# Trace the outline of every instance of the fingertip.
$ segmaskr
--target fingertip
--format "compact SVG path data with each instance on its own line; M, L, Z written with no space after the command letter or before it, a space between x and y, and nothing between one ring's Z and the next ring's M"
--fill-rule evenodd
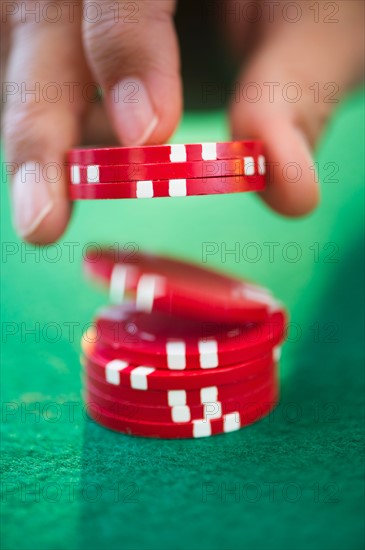
M259 139L264 143L266 160L266 190L259 194L265 202L275 211L285 216L296 217L307 215L317 207L320 197L319 184L314 159L306 135L295 123L291 112L284 109L278 109L275 113L274 106L270 105L263 108L254 110L251 106L243 106L239 111L235 105L232 115L232 130L238 139Z
M115 25L111 20L108 10L104 10L102 20L98 26L85 24L83 30L84 48L91 70L102 87L109 116L120 143L125 146L133 146L162 143L168 139L177 127L182 109L182 87L180 69L179 45L173 18L176 4L175 0L166 0L162 2L140 2L139 25Z
M156 105L156 111L158 119L158 123L155 128L149 139L146 143L151 144L155 144L162 143L168 140L175 131L180 121L183 109L183 94L181 77L178 72L166 75L161 75L155 72L151 72L147 77L147 83L151 91L153 104Z
M159 143L166 141L175 130L179 122L182 110L182 90L181 83L177 74L170 78L161 75L157 78L155 74L145 75L144 79L133 77L123 79L113 87L107 97L107 105L116 133L121 144L125 146L134 146Z
M108 95L108 107L111 112L112 119L120 142L125 146L136 146L148 141L148 140L158 124L158 118L148 90L144 82L138 78L131 77L123 79L114 86Z
M268 129L264 141L267 151L268 165L267 188L261 195L267 204L280 214L290 217L298 217L307 215L315 209L319 202L320 193L315 163L305 134L295 126L291 120L280 119Z
M42 218L38 218L37 222L25 232L23 232L16 227L15 227L20 237L24 240L31 244L43 246L53 243L60 239L66 230L71 214L71 206L66 199L58 199L53 203L51 208Z
M300 183L306 188L306 193L300 193L296 190L281 189L280 191L271 187L268 188L259 195L271 209L284 216L289 217L302 217L308 215L313 212L318 205L320 200L320 193L318 184L312 185L310 179L306 182L304 177Z
M21 165L14 176L11 188L11 192L14 228L21 238L31 243L38 244L47 244L59 239L65 230L71 213L71 206L68 200L63 180L52 183L44 178L42 167L38 162L28 161Z

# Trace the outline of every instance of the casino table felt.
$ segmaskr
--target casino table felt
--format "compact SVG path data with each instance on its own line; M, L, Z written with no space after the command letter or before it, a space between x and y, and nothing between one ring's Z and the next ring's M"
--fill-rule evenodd
M152 201L99 201L77 204L69 229L58 246L36 251L20 243L11 229L6 187L2 185L2 388L3 414L2 452L5 465L3 477L3 549L118 549L256 548L261 549L356 549L362 547L363 533L362 437L363 413L363 330L362 305L364 147L361 121L365 115L361 95L355 95L340 106L319 147L316 159L322 178L322 204L315 213L302 220L287 220L267 210L255 196L198 197ZM283 349L281 364L281 401L273 415L235 433L204 440L172 441L137 439L111 432L97 425L82 414L79 339L95 309L105 303L105 294L85 283L81 268L82 251L87 243L117 243L200 261L204 252L209 265L255 281L271 289L290 311L290 336ZM179 143L211 138L213 130L217 139L227 139L223 114L187 114L175 140Z

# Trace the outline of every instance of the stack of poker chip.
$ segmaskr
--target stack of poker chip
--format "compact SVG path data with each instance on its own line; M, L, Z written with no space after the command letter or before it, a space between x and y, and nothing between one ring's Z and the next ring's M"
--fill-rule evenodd
M68 154L69 176L69 195L71 200L94 199L112 199L177 197L262 191L265 185L265 162L262 143L257 141L238 141L222 143L207 143L180 145L168 145L87 149L73 149Z
M108 428L131 435L162 438L197 438L235 431L258 420L268 414L277 403L279 391L278 364L286 323L285 312L269 291L251 283L192 264L168 258L113 249L99 250L93 258L85 261L85 271L90 278L110 290L111 304L96 315L92 330L85 333L82 340L84 375L84 393L89 413L93 419Z

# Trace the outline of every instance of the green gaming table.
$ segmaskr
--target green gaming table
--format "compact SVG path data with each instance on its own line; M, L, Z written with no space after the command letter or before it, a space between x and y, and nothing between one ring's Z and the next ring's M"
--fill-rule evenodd
M364 106L361 93L356 93L339 107L323 138L316 156L322 181L321 207L305 219L285 219L267 209L256 196L250 194L137 201L101 201L77 203L69 229L58 245L38 250L18 241L11 226L6 184L2 181L2 459L2 546L3 550L100 549L162 549L354 550L363 548L363 365L364 353L363 338ZM108 302L106 295L83 279L80 261L89 244L116 242L201 262L205 243L214 243L215 253L207 257L207 265L255 280L271 289L289 308L291 322L281 361L281 401L274 413L256 424L234 433L198 440L157 440L131 437L106 430L88 419L82 405L79 337L98 307ZM187 113L173 141L184 142L229 138L223 113Z

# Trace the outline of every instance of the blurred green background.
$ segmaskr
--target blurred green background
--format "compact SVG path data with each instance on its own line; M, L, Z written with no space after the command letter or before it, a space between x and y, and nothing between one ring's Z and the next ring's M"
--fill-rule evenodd
M269 211L255 195L241 195L136 201L86 202L77 204L68 232L58 245L39 251L19 242L11 227L6 184L1 187L2 260L2 359L3 549L188 549L244 548L266 549L359 549L363 547L363 475L362 458L363 424L363 282L364 106L361 91L340 106L323 139L317 155L322 181L322 203L314 214L301 220L287 220ZM289 309L292 325L281 364L282 400L274 414L255 425L235 433L209 439L190 441L165 441L137 439L107 431L88 420L81 412L80 393L79 339L81 331L107 297L84 281L80 267L84 246L93 243L136 243L140 248L201 261L203 242L217 243L219 250L241 248L241 257L215 255L208 259L208 265L250 278L271 288ZM206 113L186 114L174 140L179 143L228 138L224 113ZM264 243L277 243L273 262ZM335 162L339 171L330 178L331 167ZM253 261L257 249L262 255Z

